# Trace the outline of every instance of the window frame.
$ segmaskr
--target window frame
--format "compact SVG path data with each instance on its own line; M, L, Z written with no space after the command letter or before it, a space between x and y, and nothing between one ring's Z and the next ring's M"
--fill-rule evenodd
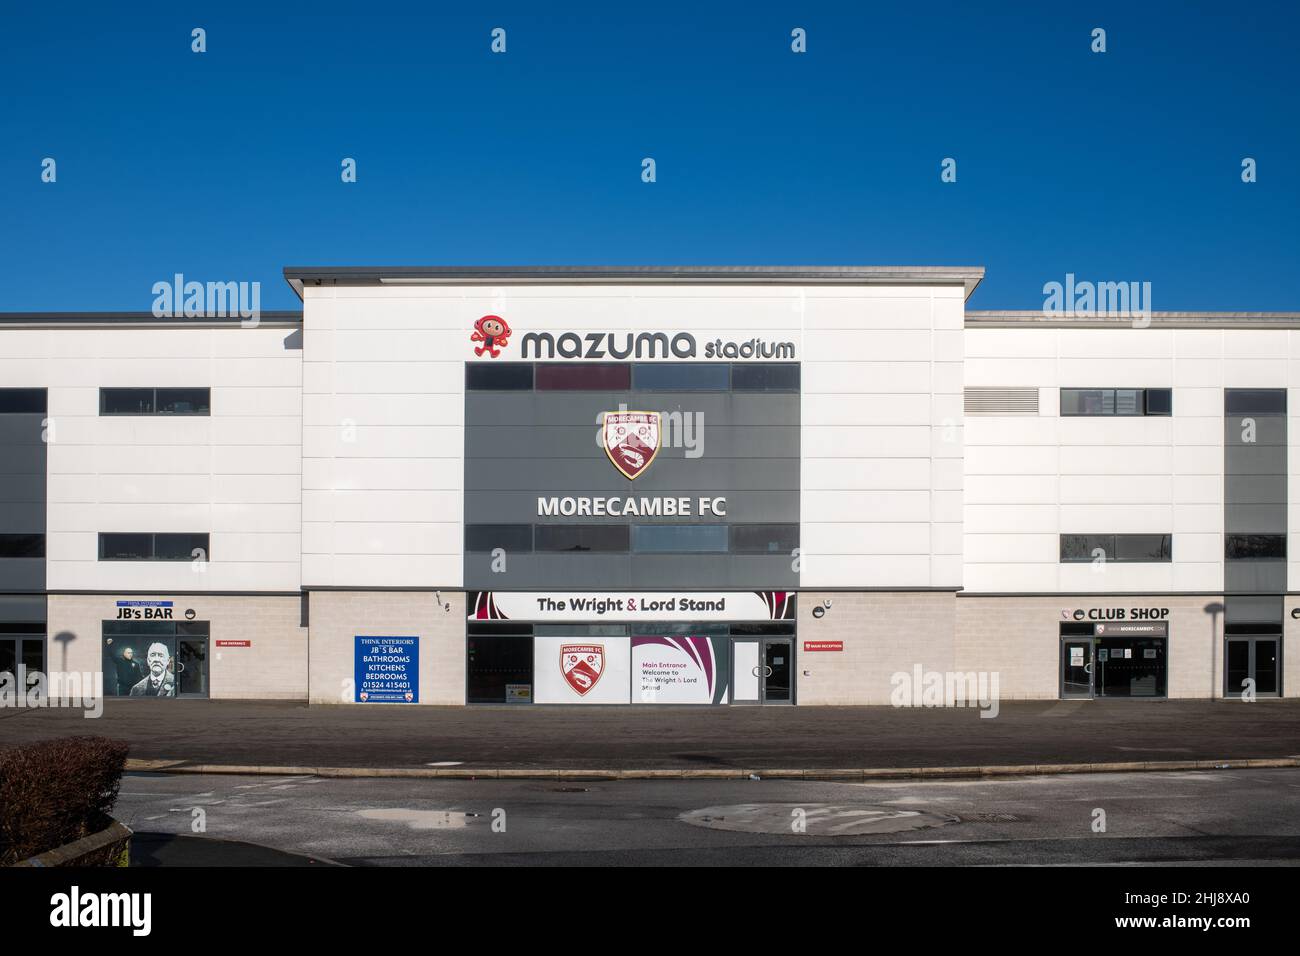
M99 417L212 417L212 386L141 387L135 386L100 386L99 391ZM199 410L189 411L161 411L160 394L182 392L202 392L206 394L207 404ZM112 411L108 409L110 393L148 393L150 402L148 411Z
M179 563L201 561L208 563L212 561L210 532L98 532L98 561L106 562L147 563ZM144 557L125 557L109 556L106 552L109 539L127 536L149 536L149 555ZM179 538L187 537L197 540L202 539L203 543L201 547L192 540L184 557L159 557L158 538ZM196 548L203 551L203 558L195 558L192 553Z

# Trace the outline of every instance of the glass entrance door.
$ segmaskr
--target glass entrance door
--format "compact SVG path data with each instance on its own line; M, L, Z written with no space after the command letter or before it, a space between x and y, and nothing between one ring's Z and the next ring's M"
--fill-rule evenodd
M763 651L761 663L762 685L762 702L766 704L793 704L793 641L789 639L764 639L763 644Z
M208 676L208 639L203 637L179 638L177 645L177 696L200 697L209 697Z
M1093 695L1093 642L1091 638L1066 638L1061 641L1062 662L1061 699L1091 699Z
M0 636L0 673L7 672L13 674L16 681L19 667L23 668L26 675L27 684L31 684L37 672L45 673L44 652L45 640L43 636ZM25 692L25 688L19 687L18 690Z
M1224 666L1225 683L1224 692L1225 697L1240 698L1245 690L1253 684L1253 691L1258 696L1280 696L1281 638L1275 635L1256 637L1229 637L1225 643Z

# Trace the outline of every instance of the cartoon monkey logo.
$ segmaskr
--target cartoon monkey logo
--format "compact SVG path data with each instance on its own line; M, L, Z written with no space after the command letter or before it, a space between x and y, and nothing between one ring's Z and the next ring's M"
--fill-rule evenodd
M482 346L475 347L474 351L477 356L481 356L486 352L493 358L499 357L500 349L507 345L511 330L506 321L497 315L485 315L474 322L474 329L470 338L471 342L483 342Z

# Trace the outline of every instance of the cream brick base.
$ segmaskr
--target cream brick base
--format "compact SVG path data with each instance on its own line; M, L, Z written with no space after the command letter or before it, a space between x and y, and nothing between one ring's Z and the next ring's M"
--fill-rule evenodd
M434 592L312 591L310 597L310 703L317 704L354 703L355 636L419 636L419 704L465 704L466 656L466 609L464 592L440 592L443 605L450 605L449 611L438 604Z
M116 620L118 599L173 601L176 619L184 622L186 608L195 610L194 620L210 622L209 686L212 699L307 699L307 630L300 627L300 599L296 596L158 595L49 595L48 604L47 666L52 670L101 672L103 639L102 622ZM249 640L250 647L217 647L218 640Z

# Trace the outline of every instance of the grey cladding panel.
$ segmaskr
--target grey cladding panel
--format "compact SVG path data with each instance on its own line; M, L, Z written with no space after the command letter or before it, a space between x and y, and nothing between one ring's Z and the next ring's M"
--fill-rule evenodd
M0 533L44 533L46 529L47 497L46 485L47 449L43 434L45 416L40 414L0 414ZM9 558L0 560L0 591L43 591L46 584L45 559Z
M538 516L538 497L690 497L694 511L700 496L727 498L726 523L798 523L800 486L800 395L787 392L572 392L570 391L466 392L465 522L469 524L674 524L719 523L715 516L663 517ZM492 574L487 554L466 554L466 586L494 589L660 587L724 588L797 587L790 556L709 554L703 555L527 553L507 556L507 574ZM653 464L632 482L614 469L598 440L604 412L627 410L665 413L662 444Z
M1288 420L1286 415L1274 412L1224 413L1224 529L1226 534L1255 534L1286 535L1288 522ZM1225 558L1224 583L1226 592L1286 591L1286 561ZM1239 398L1251 398L1250 394L1236 395L1237 390L1228 389L1224 407L1232 407ZM1285 397L1283 392L1273 395L1280 403Z

